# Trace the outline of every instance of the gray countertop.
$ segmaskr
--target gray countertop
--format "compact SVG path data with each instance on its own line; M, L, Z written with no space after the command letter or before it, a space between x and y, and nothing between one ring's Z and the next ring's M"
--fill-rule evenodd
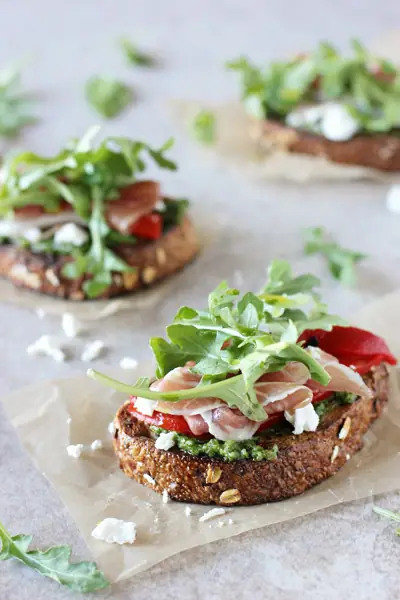
M208 230L205 247L199 260L176 278L169 297L161 299L156 309L128 312L90 326L90 336L103 338L109 350L98 366L115 364L126 354L141 360L150 358L146 339L161 332L179 304L203 304L206 292L223 278L243 277L245 287L258 288L268 261L277 256L290 259L298 270L310 269L322 277L332 310L348 315L371 299L400 286L400 217L389 214L385 207L386 186L368 183L309 185L266 183L252 180L199 149L171 119L167 101L180 98L210 102L228 101L238 93L235 78L223 71L223 61L244 52L259 60L311 47L321 37L342 44L352 35L370 41L395 25L400 12L396 2L353 1L351 6L343 0L323 5L315 0L276 4L238 1L189 3L179 0L169 3L154 0L133 3L125 0L58 3L46 1L3 0L0 45L1 63L27 58L24 87L37 92L40 123L29 130L18 144L39 151L53 151L69 137L80 134L97 119L83 100L82 88L87 77L96 74L116 74L137 88L137 106L120 118L105 125L104 132L130 135L159 144L172 134L177 138L174 153L181 170L162 179L169 194L190 197L200 230ZM97 597L132 599L137 597L175 599L184 591L188 598L309 598L386 599L398 597L400 546L391 524L378 520L371 512L372 499L366 499L188 551ZM0 408L0 516L13 532L33 532L37 544L72 543L76 557L88 555L73 521L48 483L33 467ZM60 332L58 316L39 320L32 310L2 303L0 311L0 334L3 344L0 377L0 394L41 380L81 373L84 365L74 358L62 365L45 358L28 358L24 348L44 333ZM345 244L370 255L360 271L357 287L348 290L328 280L322 261L302 257L301 228L322 223ZM0 565L0 596L9 600L74 598L75 594L10 562ZM148 71L125 67L116 40L123 34L163 57L160 68ZM381 504L398 508L398 493L379 498Z

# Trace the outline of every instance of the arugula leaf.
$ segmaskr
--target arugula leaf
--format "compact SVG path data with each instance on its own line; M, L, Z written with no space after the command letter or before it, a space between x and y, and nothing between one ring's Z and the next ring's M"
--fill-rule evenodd
M207 397L214 397L219 398L224 401L232 408L237 408L245 415L252 420L259 421L265 420L265 411L258 402L254 403L247 393L244 380L241 375L210 384L200 385L189 390L166 392L152 391L141 386L125 384L92 369L88 369L87 375L107 386L117 390L134 396L138 396L149 399L177 402L183 399L187 399Z
M317 227L305 231L305 235L306 241L304 249L306 255L319 254L325 257L328 263L328 267L333 277L346 285L352 285L355 281L355 266L361 261L368 257L364 254L359 252L346 249L340 246L337 242L329 240L323 228Z
M7 138L13 138L17 136L25 126L36 123L37 118L31 114L33 101L20 93L20 70L15 66L11 66L0 72L0 135Z
M85 93L87 101L104 117L109 119L118 115L133 102L133 93L130 87L120 81L99 77L92 77L87 82L85 88Z
M283 119L298 106L313 103L320 103L330 99L345 102L350 113L358 123L361 131L370 132L387 132L399 128L400 80L400 70L390 62L371 55L358 40L351 40L351 56L343 56L331 45L322 41L314 52L301 55L288 61L272 62L264 68L258 68L246 58L242 57L227 64L228 68L237 72L241 75L242 100L246 110L256 118L263 119L267 117ZM387 76L382 77L374 70L377 64Z
M120 38L120 45L123 52L126 60L128 64L141 66L146 67L153 67L156 61L152 56L139 50L131 41L126 38Z
M211 111L205 110L200 110L195 116L192 123L192 131L195 138L199 141L205 144L211 144L215 141L216 133L216 128L215 115Z
M0 560L16 559L42 575L50 578L75 591L87 593L106 588L110 585L102 572L98 570L95 563L86 561L77 563L70 563L71 550L70 546L53 546L44 551L28 549L32 539L32 535L21 535L11 536L0 521L0 538L2 546L0 554Z
M382 508L377 506L373 506L373 511L381 516L397 522L400 522L400 513L396 513L387 509ZM395 531L396 535L400 536L400 528L399 528Z

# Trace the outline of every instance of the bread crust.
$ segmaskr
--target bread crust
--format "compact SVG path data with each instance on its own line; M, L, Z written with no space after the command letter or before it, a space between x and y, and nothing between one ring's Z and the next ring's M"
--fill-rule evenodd
M252 133L264 149L270 150L278 148L288 152L322 157L332 162L349 165L355 165L367 167L383 171L392 172L400 171L400 135L394 133L359 134L349 140L337 142L329 140L321 135L290 127L281 121L269 119L257 122Z
M195 230L189 218L185 216L182 223L168 229L162 237L154 241L140 242L134 246L125 244L114 247L113 251L126 261L131 266L137 267L134 273L114 273L112 283L109 288L95 299L108 298L129 294L142 288L150 286L164 279L183 268L187 264L193 260L199 250L199 244ZM33 290L40 293L61 298L78 301L86 300L82 285L90 276L84 275L74 280L70 280L62 276L62 267L72 259L68 256L45 253L34 253L28 249L22 249L12 245L1 245L0 250L0 275L12 281L16 286Z
M150 433L148 426L134 418L127 409L128 403L122 406L118 412L115 421L116 428L114 440L114 448L120 462L120 467L127 476L161 494L166 489L172 500L202 504L233 505L252 505L285 499L299 494L335 474L363 445L363 436L375 419L379 417L388 401L388 371L386 365L382 364L374 368L363 378L373 392L372 399L359 399L350 405L339 406L322 417L317 431L298 435L290 434L270 437L265 445L269 447L278 444L278 454L275 460L258 462L246 459L229 462L214 458L194 456L174 448L168 451L157 449ZM351 427L343 440L339 435L345 423ZM206 483L212 478L209 473L220 473L220 477L213 483ZM226 491L236 490L236 495Z

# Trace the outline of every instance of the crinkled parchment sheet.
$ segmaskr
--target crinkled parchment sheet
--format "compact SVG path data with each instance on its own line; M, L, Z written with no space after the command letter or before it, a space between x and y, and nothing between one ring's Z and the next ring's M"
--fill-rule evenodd
M160 496L130 480L120 472L112 452L110 435L106 430L118 407L126 399L120 394L115 394L84 377L45 383L14 393L4 400L5 407L23 443L37 468L47 476L69 509L97 562L111 580L120 580L147 569L161 560L189 548L310 513L329 506L400 488L400 370L394 371L392 395L388 410L367 434L363 450L354 456L336 476L300 496L285 501L254 507L238 507L229 509L224 517L200 523L199 518L209 508L193 504L191 517L185 516L185 504L170 502L164 504ZM400 357L400 323L398 315L400 295L398 291L374 303L354 319L356 324L373 330L386 338L393 351ZM110 545L92 538L91 532L97 523L106 517L114 517L134 521L138 526L137 542L131 546ZM65 451L68 444L89 443L96 439L104 440L104 450L88 453L79 459L70 458ZM141 370L143 375L149 374L149 365ZM217 526L222 519L224 526Z
M171 110L177 122L190 130L192 120L200 109L210 109L215 116L216 132L216 140L212 145L203 147L203 151L214 154L227 164L257 178L271 180L277 179L297 182L371 180L379 182L396 183L400 181L400 175L386 173L370 168L336 164L322 157L316 157L286 152L272 146L268 150L261 148L257 138L258 122L247 114L238 102L231 102L216 106L205 106L197 101L176 100L171 103ZM400 29L383 36L372 44L371 48L379 56L384 56L400 64Z

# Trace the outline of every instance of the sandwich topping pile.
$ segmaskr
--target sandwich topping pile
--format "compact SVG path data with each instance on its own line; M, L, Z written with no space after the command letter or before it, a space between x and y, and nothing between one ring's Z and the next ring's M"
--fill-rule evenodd
M193 257L198 249L190 223L185 215L188 201L164 198L157 181L142 179L148 158L162 169L175 170L177 166L166 155L172 144L172 139L156 150L145 143L121 137L110 137L96 145L93 140L100 128L92 127L81 139L73 141L55 156L48 158L25 152L8 160L3 167L0 191L0 273L7 276L15 282L37 290L78 300L96 298L130 291L141 283L148 284L176 270ZM186 243L189 248L168 267L168 252L174 244ZM139 267L143 267L139 277Z
M287 62L272 62L264 69L257 68L245 56L227 64L229 68L239 72L242 78L242 98L247 111L258 119L268 119L283 122L290 127L318 134L332 141L346 141L361 133L372 134L394 132L400 128L400 70L388 60L374 57L358 40L352 40L352 56L342 56L332 45L322 42L313 53L301 54Z
M242 295L222 282L209 296L207 310L182 307L166 330L169 339L153 338L149 341L157 363L157 379L140 378L133 387L91 370L88 374L103 383L130 395L130 400L123 408L122 430L129 421L139 425L140 433L155 439L155 447L164 454L177 453L234 463L243 459L256 462L273 461L280 457L279 436L300 437L305 432L317 432L323 415L339 406L350 405L358 400L371 401L375 393L364 376L383 363L395 364L395 359L382 339L368 332L352 327L347 327L339 317L329 314L314 289L320 282L310 273L293 278L289 264L285 261L276 260L269 266L267 283L257 295L251 292Z

